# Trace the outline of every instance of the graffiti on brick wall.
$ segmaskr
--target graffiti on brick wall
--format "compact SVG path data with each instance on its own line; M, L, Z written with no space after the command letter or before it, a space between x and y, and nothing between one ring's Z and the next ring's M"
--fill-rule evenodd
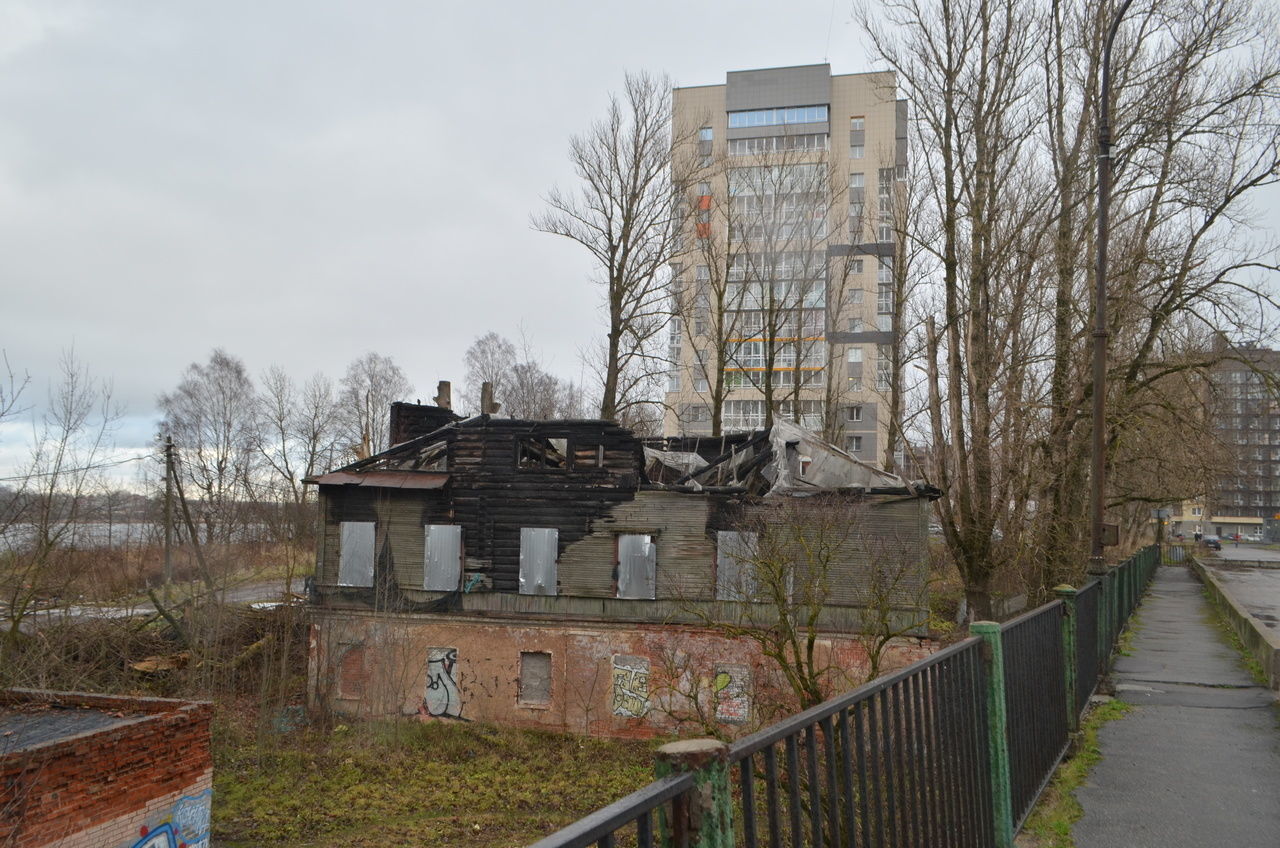
M626 655L614 655L612 662L612 711L615 715L633 717L643 717L649 711L649 688L650 666L648 658Z
M733 724L742 724L748 722L750 718L750 668L744 665L722 665L717 668L713 684L713 689L715 700L715 716L718 721Z
M178 800L163 819L140 828L140 837L127 848L206 848L209 844L210 827L211 789L192 796L185 796Z
M428 716L461 719L463 705L461 695L455 676L457 661L457 648L430 648L428 654L428 664L426 688L423 704L423 710Z

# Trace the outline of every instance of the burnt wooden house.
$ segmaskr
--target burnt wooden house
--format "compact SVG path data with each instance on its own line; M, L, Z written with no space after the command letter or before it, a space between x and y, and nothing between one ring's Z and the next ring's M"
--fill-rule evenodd
M918 604L923 585L927 503L933 493L862 463L797 426L780 422L769 430L710 439L643 440L614 422L598 420L525 421L484 415L463 420L439 408L399 404L393 409L392 438L400 440L388 450L315 478L323 521L314 586L318 603L402 612L468 610L658 621L687 619L689 603L743 599L729 581L738 577L745 527L767 511L770 499L825 497L859 501L878 535L918 566L901 588L903 604ZM851 539L845 559L833 564L832 608L856 608L866 597L860 590L877 554Z
M770 539L795 516L839 516L818 621L831 667L853 668L866 659L858 634L869 608L889 604L899 632L920 632L927 610L925 549L928 501L936 492L881 472L792 424L714 439L643 440L614 422L598 420L525 421L483 415L463 420L439 407L396 404L392 411L392 448L315 478L322 521L312 593L311 693L314 699L346 712L464 718L609 734L645 734L671 729L672 695L654 692L660 669L680 662L684 680L718 680L716 716L742 724L775 687L774 672L751 640L728 637L710 623L746 616L768 627L778 611L760 592L757 566ZM928 639L912 638L896 646L907 661L930 649Z

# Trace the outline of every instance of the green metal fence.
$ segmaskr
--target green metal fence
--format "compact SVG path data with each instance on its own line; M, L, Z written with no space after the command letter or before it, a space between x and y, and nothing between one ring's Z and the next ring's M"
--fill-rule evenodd
M597 845L799 848L803 846L993 845L1007 848L1055 770L1094 690L1109 666L1119 635L1160 564L1160 548L1153 544L1079 588L1058 587L1056 600L1005 623L976 622L970 639L714 752L700 751L688 774L664 765L659 781L536 843L535 848L580 848Z

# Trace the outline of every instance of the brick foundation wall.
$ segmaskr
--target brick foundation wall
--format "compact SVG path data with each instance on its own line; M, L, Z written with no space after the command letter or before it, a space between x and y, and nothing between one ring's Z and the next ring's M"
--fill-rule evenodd
M212 766L209 742L210 703L13 690L0 693L0 705L38 702L87 707L124 714L145 713L108 728L69 736L19 750L0 758L0 845L13 848L181 848L202 848L208 844L209 808L212 791Z
M772 663L750 639L730 639L710 629L684 626L507 620L450 615L395 615L342 611L318 611L313 620L311 639L311 682L313 699L342 713L357 715L416 715L425 719L470 720L598 735L647 737L679 728L694 729L712 724L735 736L795 713L795 703ZM818 663L831 668L830 684L833 695L863 682L867 653L857 637L835 633L818 641ZM899 667L937 650L928 639L897 639L889 649L885 667Z

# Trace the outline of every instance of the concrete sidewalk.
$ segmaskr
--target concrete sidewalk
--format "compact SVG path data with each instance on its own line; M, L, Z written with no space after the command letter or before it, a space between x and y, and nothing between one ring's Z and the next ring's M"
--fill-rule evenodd
M1162 566L1138 611L1139 621L1130 656L1118 658L1113 673L1118 698L1136 707L1128 716L1104 725L1100 732L1101 759L1077 795L1085 813L1072 832L1077 848L1175 848L1183 846L1232 846L1236 848L1275 848L1280 845L1280 716L1273 693L1254 682L1212 619L1213 611L1203 597L1200 584L1185 566Z

